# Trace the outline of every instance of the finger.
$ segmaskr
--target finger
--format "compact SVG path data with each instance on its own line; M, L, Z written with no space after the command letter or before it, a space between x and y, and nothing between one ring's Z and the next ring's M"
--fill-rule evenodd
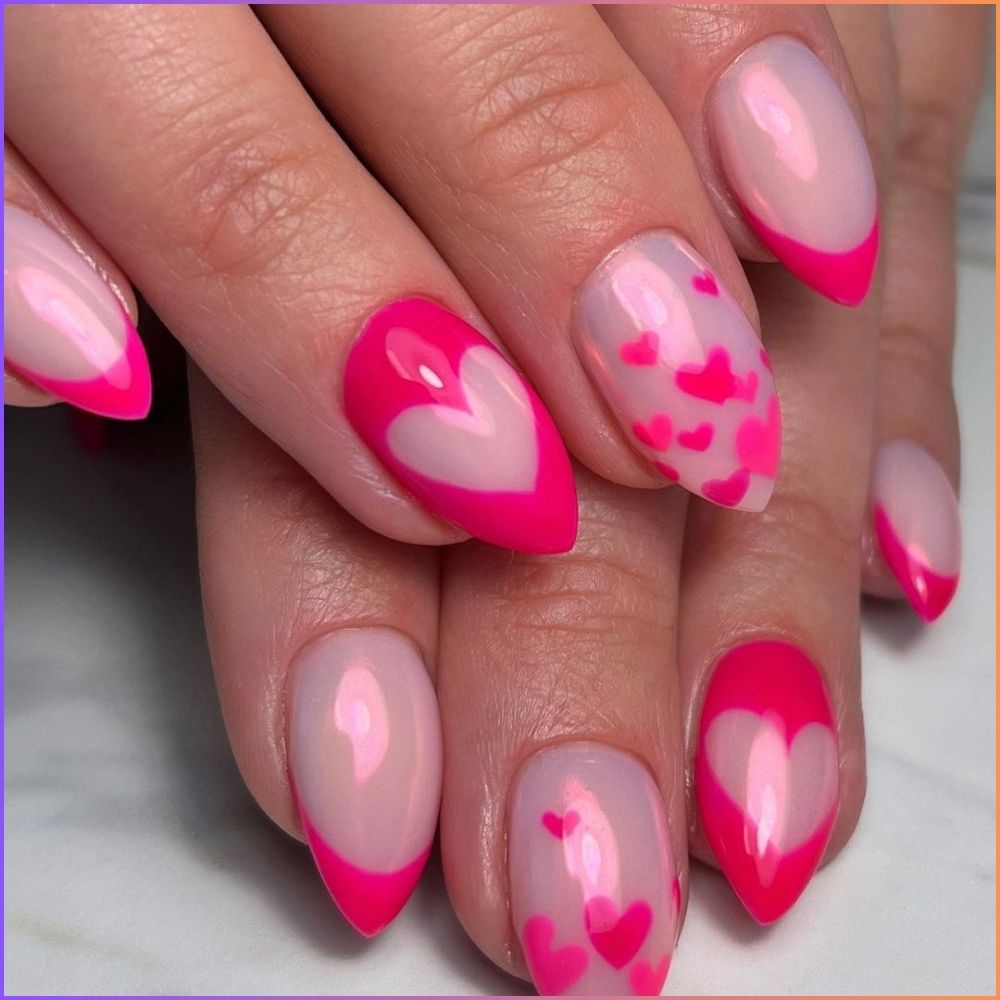
M471 301L425 239L330 129L248 8L240 6L61 6L24 8L7 21L7 130L48 181L114 254L201 368L236 407L312 474L352 514L382 533L411 541L442 543L472 532L497 544L545 551L569 548L576 526L569 462L551 420L526 383L467 321L477 319ZM471 395L473 413L459 408Z
M856 305L868 294L879 248L876 183L863 133L858 125L860 108L846 62L824 7L796 5L689 6L669 5L603 6L600 11L626 50L667 105L683 133L703 179L739 253L763 260L763 246L804 283L841 304Z
M106 252L56 198L15 149L4 140L4 320L5 404L38 406L61 399L85 410L120 419L142 419L151 405L151 380L145 351L135 329L138 308L127 280Z
M238 414L198 372L191 373L201 572L208 636L227 732L245 782L266 813L289 833L307 839L328 890L352 926L369 937L393 920L412 891L427 858L437 821L441 774L441 744L436 700L426 666L435 663L437 618L437 559L433 550L404 547L358 526L296 463Z
M650 486L673 482L725 505L757 510L765 506L774 481L764 474L740 474L734 439L736 426L745 415L764 416L772 383L752 321L755 311L737 260L710 206L680 132L590 6L272 6L262 8L262 16L288 56L355 145L433 240L539 389L574 453L595 472L625 485Z
M867 591L887 596L899 595L899 587L924 621L935 620L946 608L957 589L961 554L961 535L957 500L959 436L951 376L955 313L955 205L959 173L980 87L988 26L987 13L970 6L951 10L933 6L898 9L893 25L899 60L901 123L894 182L888 205L886 236L886 287L882 318L876 439L871 488L871 520L864 545Z
M442 581L439 687L447 757L441 821L442 858L451 899L465 928L486 954L503 967L531 975L540 994L658 994L669 967L677 930L686 854L680 730L673 653L683 498L678 492L627 491L581 471L581 532L574 552L550 559L508 558L476 544L448 551Z

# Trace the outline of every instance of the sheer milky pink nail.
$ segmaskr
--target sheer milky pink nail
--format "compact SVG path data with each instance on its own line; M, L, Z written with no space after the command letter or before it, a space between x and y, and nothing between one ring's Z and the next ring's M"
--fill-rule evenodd
M838 743L835 724L822 677L813 662L795 646L779 641L758 641L732 648L718 663L711 678L701 718L696 767L696 792L702 826L719 864L750 914L763 924L781 917L798 899L820 863L830 837L838 800Z
M151 377L144 349L131 320L107 283L70 244L38 218L14 206L4 204L4 354L6 368L48 392L84 410L119 419L140 419L148 413L151 400Z
M872 488L872 510L875 534L884 559L896 577L911 604L924 621L929 622L939 617L950 603L958 585L961 556L961 530L957 498L947 475L925 449L910 440L898 439L886 442L879 448L874 462Z
M536 988L543 995L659 995L669 969L678 927L680 893L662 801L649 772L632 755L598 744L580 742L541 749L523 765L513 786L509 823L509 868L512 918Z
M720 505L754 511L763 510L771 496L780 458L780 412L768 358L750 322L706 262L684 241L670 232L656 231L639 235L612 252L590 276L578 295L574 326L578 352L627 436L669 482L678 482L693 493Z
M788 37L777 36L749 48L722 74L710 102L708 120L722 169L751 226L780 261L801 280L833 300L846 305L859 305L870 287L878 252L877 190L867 146L844 95L823 64L807 47Z
M437 821L441 787L442 749L436 696L418 651L407 639L389 629L361 628L338 631L312 643L301 652L292 667L288 748L293 788L308 842L325 885L347 920L366 937L376 935L394 919L413 891L429 855Z
M344 395L346 413L354 428L396 477L433 512L488 543L521 551L543 553L567 551L575 542L577 523L575 487L567 453L550 416L534 391L493 346L470 325L446 309L424 299L408 299L391 303L372 317L352 349L345 370Z

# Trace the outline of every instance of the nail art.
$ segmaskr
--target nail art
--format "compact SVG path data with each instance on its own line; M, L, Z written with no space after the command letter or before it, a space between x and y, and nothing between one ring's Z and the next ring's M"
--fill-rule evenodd
M654 231L637 236L612 252L586 281L576 301L574 332L578 353L627 436L665 478L716 504L752 511L762 510L769 500L778 471L780 452L780 410L768 359L751 324L705 260L684 241L670 232Z
M840 304L858 305L868 293L877 259L879 238L876 183L866 143L846 99L822 62L805 46L789 37L775 36L747 49L722 75L709 102L708 123L723 171L752 228L785 267L808 285Z
M566 450L550 416L532 388L485 338L459 317L430 301L415 298L393 302L372 317L352 349L345 370L344 403L349 422L390 471L431 511L486 542L524 552L545 553L568 551L574 543L577 529L577 507L574 481Z
M940 617L951 601L958 586L961 557L961 530L957 498L947 476L937 461L923 448L911 440L898 439L885 442L878 450L873 468L872 497L873 526L883 557L899 582L911 605L926 623Z
M307 645L293 664L288 749L294 794L307 839L323 881L345 918L362 934L370 938L384 929L398 914L415 887L430 852L438 816L442 768L441 734L436 696L418 651L407 639L389 629L361 628L338 631Z
M647 770L631 755L596 743L580 742L544 748L532 756L521 768L512 791L509 826L509 866L512 916L536 989L542 995L658 995L668 974L678 927L680 893L661 796Z
M148 413L151 401L151 377L145 351L130 318L107 283L70 244L38 218L14 206L4 204L4 356L6 368L52 394L82 409L104 416L127 420L141 419Z
M781 917L801 895L823 857L832 829L838 798L838 743L834 721L822 677L813 662L795 646L780 641L758 641L735 647L719 661L712 676L702 712L696 765L697 799L703 829L720 866L747 910L764 925Z

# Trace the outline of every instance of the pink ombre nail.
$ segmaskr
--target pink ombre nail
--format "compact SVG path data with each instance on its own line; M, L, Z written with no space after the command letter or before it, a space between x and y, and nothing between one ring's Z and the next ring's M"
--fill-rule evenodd
M753 229L786 268L807 284L838 303L854 306L864 300L871 283L878 252L877 188L866 143L845 97L823 63L806 47L790 37L778 36L761 41L740 55L721 77L709 104L708 121L724 174Z
M958 584L961 558L961 530L957 498L949 479L937 461L923 448L911 440L897 439L881 444L874 462L872 488L872 511L875 535L884 559L898 580L910 603L925 622L931 622L940 616L952 600Z
M550 415L530 386L483 336L452 312L424 299L405 299L384 307L370 319L350 352L344 378L344 403L349 422L388 468L428 509L482 540L519 551L545 553L568 551L574 543L578 524L575 486L568 456Z
M662 800L649 772L633 756L597 743L577 742L540 749L521 767L513 787L509 819L509 867L512 919L536 987L542 995L659 995L669 969L678 928L680 892Z
M38 218L14 206L4 204L4 354L6 368L48 392L84 410L116 419L140 419L148 413L151 400L151 377L145 351L130 318L106 282L69 243Z
M693 493L720 505L752 511L763 510L771 496L780 460L780 409L767 356L747 317L708 264L685 241L670 232L654 231L639 235L612 252L589 277L578 295L573 328L578 352L630 441L669 482L677 482Z
M776 641L757 641L738 646L724 655L714 670L702 711L696 766L697 800L703 829L721 868L750 914L762 924L780 918L800 896L822 859L831 833L838 800L838 739L822 676L809 658L792 644Z
M292 668L288 752L295 796L308 842L326 887L348 921L364 936L376 935L395 918L411 894L429 856L438 816L442 769L441 734L436 697L420 655L411 642L390 629L360 628L340 630L312 643L299 654Z

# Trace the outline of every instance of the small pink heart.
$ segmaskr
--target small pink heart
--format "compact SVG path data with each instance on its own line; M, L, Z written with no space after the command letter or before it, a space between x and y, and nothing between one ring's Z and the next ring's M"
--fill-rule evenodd
M692 277L692 285L694 290L702 294L713 296L718 296L719 292L716 281L712 272L706 270L701 273Z
M755 370L751 370L744 379L737 378L733 394L734 399L745 401L752 404L754 402L759 382L759 376Z
M549 811L542 815L542 823L551 834L558 839L563 839L570 836L578 824L580 819L579 814L574 810L570 810L561 816Z
M551 945L556 932L553 921L546 915L534 915L525 922L522 938L523 949L537 990L542 995L558 995L564 993L582 977L590 961L583 946L570 944L554 950Z
M659 337L651 331L642 332L637 340L623 343L620 348L620 358L627 364L638 366L647 366L655 364L658 354Z
M655 468L669 481L675 483L679 481L679 472L672 466L666 463L657 461L653 463Z
M621 969L636 955L646 938L652 923L652 910L647 902L640 900L631 903L621 914L612 899L604 895L589 899L584 910L585 923L589 939L597 952L614 968Z
M668 974L671 962L671 955L666 955L655 969L646 961L637 962L629 973L629 982L635 995L640 996L659 996Z
M635 436L639 441L654 450L659 451L665 451L669 446L672 436L672 423L668 415L663 413L656 413L646 425L639 421L634 422L632 429Z
M732 507L737 505L746 493L749 486L749 471L744 468L738 468L731 476L724 480L712 480L704 482L701 487L702 494L708 499L723 506Z
M680 432L677 437L678 444L688 449L701 452L706 450L711 444L714 434L714 427L706 421L693 430Z
M767 351L762 347L760 350L760 359L763 366L768 372L772 371L772 365Z
M780 410L777 396L772 396L769 402L766 422L755 416L747 417L739 427L736 438L736 449L738 458L747 470L775 479L779 471L781 437Z
M685 366L678 370L675 376L675 382L682 391L697 398L720 404L732 397L737 387L737 380L731 370L729 353L723 348L715 347L710 350L705 363L702 367Z

